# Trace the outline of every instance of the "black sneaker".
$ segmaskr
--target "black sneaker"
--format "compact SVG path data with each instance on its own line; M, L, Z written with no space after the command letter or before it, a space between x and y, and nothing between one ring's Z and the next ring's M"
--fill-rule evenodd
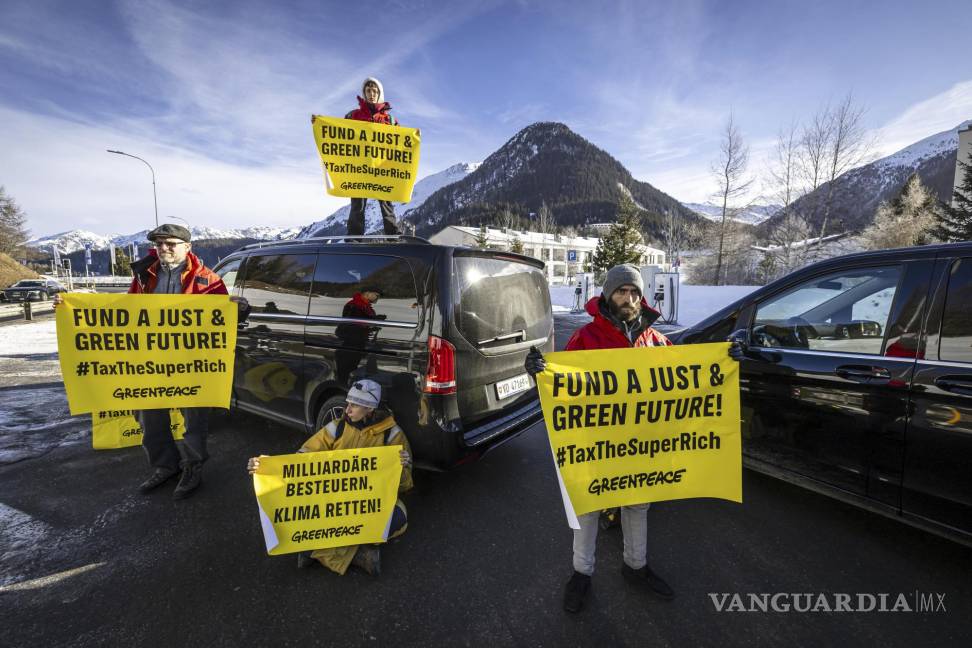
M591 576L586 575L575 571L569 580L566 586L564 596L564 610L571 613L576 613L580 611L583 606L584 599L590 587Z
M187 497L200 486L201 482L202 465L201 461L183 462L182 475L178 484L173 493L173 499L183 499Z
M147 493L152 490L163 484L179 473L179 469L174 469L156 468L152 475L146 480L139 485L139 491L143 493Z
M378 547L371 545L360 545L357 550L351 564L368 574L376 577L380 575L380 551Z
M637 570L632 568L625 563L622 567L622 573L625 579L638 587L644 589L665 600L672 600L675 596L673 589L659 576L651 570L647 564L643 567Z

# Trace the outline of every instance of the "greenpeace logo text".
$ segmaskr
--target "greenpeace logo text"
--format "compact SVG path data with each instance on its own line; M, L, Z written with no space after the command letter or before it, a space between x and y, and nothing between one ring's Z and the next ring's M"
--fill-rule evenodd
M928 613L947 612L944 593L938 593L914 591L909 593L853 593L745 593L707 593L717 612L768 612L785 613L796 612L800 613L813 612L913 612Z

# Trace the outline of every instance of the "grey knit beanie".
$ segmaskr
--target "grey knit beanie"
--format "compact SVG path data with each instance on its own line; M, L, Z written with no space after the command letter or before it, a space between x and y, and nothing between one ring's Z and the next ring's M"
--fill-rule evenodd
M355 382L349 391L346 398L347 402L374 409L378 407L381 399L381 387L377 382L367 379L363 379Z
M602 290L603 296L608 300L615 290L624 285L634 285L642 295L644 294L643 281L639 268L631 264L623 264L612 267L607 273Z

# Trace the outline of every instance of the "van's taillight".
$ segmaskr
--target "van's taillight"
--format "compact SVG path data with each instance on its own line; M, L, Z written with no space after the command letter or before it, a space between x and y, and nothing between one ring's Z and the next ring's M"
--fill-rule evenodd
M452 344L438 337L430 335L428 339L428 348L429 356L424 391L425 393L440 394L456 394L455 363L455 349Z

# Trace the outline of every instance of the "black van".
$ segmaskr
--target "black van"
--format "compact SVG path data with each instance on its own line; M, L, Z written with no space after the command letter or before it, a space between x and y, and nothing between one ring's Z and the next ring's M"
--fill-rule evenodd
M678 344L723 341L732 331L743 330L748 338L752 356L742 362L740 379L744 462L747 466L934 531L972 545L972 242L868 252L829 259L799 270L748 295L688 329L669 335Z
M543 420L533 379L523 371L524 358L531 346L553 351L553 321L548 288L541 261L513 253L435 245L422 238L403 236L365 236L353 238L321 237L252 244L232 253L215 267L231 294L246 298L251 311L239 326L232 406L311 433L341 412L349 385L367 376L383 385L383 399L407 434L419 467L443 469L474 458ZM370 312L352 306L362 302L362 292L379 295Z

